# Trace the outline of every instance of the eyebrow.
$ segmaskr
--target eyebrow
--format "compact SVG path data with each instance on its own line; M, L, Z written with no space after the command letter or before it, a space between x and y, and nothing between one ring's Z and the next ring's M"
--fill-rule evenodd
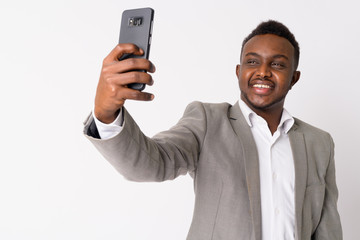
M288 60L290 59L285 55L281 54L277 54L271 57L276 58L284 58ZM260 55L254 52L250 52L246 54L245 57L248 56L262 57Z

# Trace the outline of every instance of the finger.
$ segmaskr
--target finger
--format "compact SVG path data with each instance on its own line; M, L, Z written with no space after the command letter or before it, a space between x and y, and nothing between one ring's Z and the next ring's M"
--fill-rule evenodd
M150 101L154 99L154 95L150 93L145 92L141 92L137 90L134 90L129 88L125 88L121 90L123 91L122 92L120 97L119 95L119 99L125 100L126 99L136 100L141 101Z
M136 70L144 70L148 72L153 73L156 71L155 65L150 61L146 59L136 58L129 58L124 60L123 60L107 66L106 67L105 71L116 73L122 73L131 71Z
M109 54L104 60L104 63L106 63L114 61L118 61L119 58L125 54L143 55L143 50L135 45L130 43L125 43L121 44L118 44Z
M127 85L133 83L141 83L146 84L150 86L153 85L154 82L151 75L144 72L131 71L133 72L129 72L120 74L115 74L108 78L108 82L120 86Z

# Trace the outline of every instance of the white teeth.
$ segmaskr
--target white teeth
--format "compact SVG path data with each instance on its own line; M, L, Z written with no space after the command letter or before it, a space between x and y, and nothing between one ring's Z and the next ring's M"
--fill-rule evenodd
M262 84L254 84L253 87L260 88L272 88L270 86Z

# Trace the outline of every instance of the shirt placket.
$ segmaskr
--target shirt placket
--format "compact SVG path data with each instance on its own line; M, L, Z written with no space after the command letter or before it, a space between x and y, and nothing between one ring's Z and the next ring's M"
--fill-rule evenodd
M279 197L280 195L281 197L281 190L278 183L279 179L278 178L280 169L278 168L277 159L275 152L276 145L277 141L280 136L280 132L278 131L277 130L271 138L270 147L270 154L271 174L272 190L271 188L272 194L273 207L272 210L272 238L273 240L277 240L281 239L279 235L278 229L279 229L281 222L281 213L282 215L281 203ZM276 229L276 231L273 230Z

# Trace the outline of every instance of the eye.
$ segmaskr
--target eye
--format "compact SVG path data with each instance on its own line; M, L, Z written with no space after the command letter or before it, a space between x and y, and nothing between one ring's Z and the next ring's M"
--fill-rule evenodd
M248 59L246 62L247 64L252 65L256 65L258 63L257 60L253 59Z
M279 68L285 68L286 67L285 64L284 64L280 62L273 62L270 64L274 67Z

